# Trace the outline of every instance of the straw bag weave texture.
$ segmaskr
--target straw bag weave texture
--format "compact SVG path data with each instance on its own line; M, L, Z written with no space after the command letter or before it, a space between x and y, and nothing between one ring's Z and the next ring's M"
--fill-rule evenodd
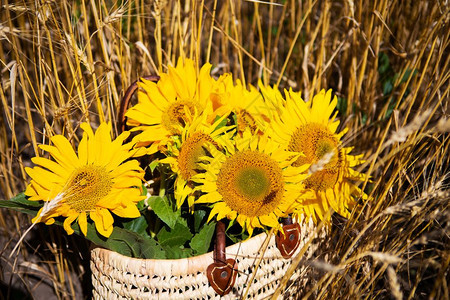
M182 259L165 260L132 258L101 248L94 248L91 253L91 264L94 299L240 299L250 285L247 296L248 299L262 299L273 294L292 262L292 258L284 260L275 244L275 239L272 235L264 253L262 247L268 235L264 233L243 242L235 244L226 248L227 258L233 258L237 262L239 271L235 284L231 292L224 296L220 297L209 284L206 274L206 269L213 261L213 252L199 256ZM302 288L311 280L311 272L306 266L299 266L290 278L291 282L283 293L285 297L295 297L302 293ZM294 258L313 235L314 231L314 224L310 221L301 223L301 240L300 245L293 257ZM323 239L325 233L323 230L309 247L304 256L305 259L311 259ZM250 282L259 259L261 259L257 272L252 284Z

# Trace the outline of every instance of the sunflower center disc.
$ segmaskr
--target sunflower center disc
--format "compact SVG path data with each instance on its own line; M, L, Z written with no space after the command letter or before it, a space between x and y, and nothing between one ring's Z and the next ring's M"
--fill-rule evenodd
M340 168L342 164L342 153L339 151L337 138L334 135L327 127L321 124L311 123L299 127L293 134L288 148L290 151L303 152L306 157L301 157L292 165L296 166L300 166L306 163L313 164L317 164L321 160L326 158L325 156L331 154L332 156L328 158L323 166L323 169L312 174L305 182L306 187L318 191L333 187L337 181Z
M255 151L245 151L236 153L224 162L219 172L217 179L217 187L224 200L230 208L238 213L251 217L266 215L274 211L283 199L284 187L282 170L278 163L267 155L263 153Z
M236 186L240 193L245 197L249 199L256 199L262 195L266 194L269 187L270 187L268 179L265 174L265 170L263 169L248 167L248 168L240 170L236 177Z
M244 131L246 127L250 128L253 133L257 128L256 122L252 115L244 109L237 111L237 124L240 131Z
M195 114L195 105L192 101L188 100L180 100L171 104L163 115L162 123L165 128L172 133L176 134L178 131L177 126L184 126L191 118L191 116Z
M99 200L109 193L112 187L111 179L108 173L104 167L90 165L88 166L84 166L74 171L67 183L64 195L64 202L70 206L70 207L78 212L88 211L92 211Z
M214 142L212 138L208 135L200 132L196 132L184 142L181 148L180 153L178 157L178 163L180 170L181 174L185 180L189 180L192 176L196 174L198 169L197 163L198 163L201 157L207 155L203 147L207 142Z

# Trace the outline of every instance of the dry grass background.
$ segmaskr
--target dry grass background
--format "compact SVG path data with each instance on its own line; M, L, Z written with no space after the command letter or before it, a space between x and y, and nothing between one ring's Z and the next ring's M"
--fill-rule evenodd
M363 185L374 198L348 220L335 219L332 239L326 251L331 263L326 264L320 259L309 263L318 273L318 283L305 288L310 299L449 299L450 228L449 191L449 69L450 17L448 0L425 1L299 0L273 1L269 4L246 1L175 1L130 0L125 2L98 0L56 1L2 0L0 8L0 199L7 199L24 190L27 180L24 167L31 165L30 157L42 154L36 146L55 134L64 134L78 144L77 127L86 120L95 126L102 120L116 121L119 102L126 88L138 77L163 71L181 55L194 58L199 64L212 62L214 77L228 71L248 84L256 85L259 78L266 83L302 91L303 98L308 99L322 88L332 88L338 97L341 123L350 128L346 144L355 146L355 153L365 153L368 162L361 169L371 174L372 182ZM14 259L8 259L8 254L30 222L26 216L0 209L0 298L36 298L78 299L89 297L89 246L83 239L68 236L55 227L36 226Z

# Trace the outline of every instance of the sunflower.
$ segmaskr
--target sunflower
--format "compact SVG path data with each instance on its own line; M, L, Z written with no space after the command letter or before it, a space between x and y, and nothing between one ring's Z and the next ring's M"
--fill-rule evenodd
M291 166L299 154L282 150L280 146L265 135L253 135L248 127L242 134L235 137L234 142L223 145L224 151L220 151L215 147L209 147L210 156L202 157L206 161L200 165L206 172L195 175L192 180L199 184L196 189L203 193L194 203L199 204L212 204L212 210L207 221L214 217L218 220L225 218L238 222L251 236L255 228L271 227L280 230L279 218L286 216L293 210L296 199L301 192L295 186L307 176L301 173L307 170L303 168L296 168Z
M337 104L337 97L331 98L331 89L327 92L323 90L313 98L312 102L306 103L301 99L300 94L291 90L286 93L286 102L280 109L280 115L273 115L272 128L275 133L274 139L290 151L304 153L292 165L297 166L309 166L307 172L310 176L304 181L300 189L304 191L298 201L300 205L296 207L296 213L313 217L316 222L328 215L330 208L345 217L349 217L351 211L355 204L355 198L359 196L366 198L365 194L354 184L360 181L366 180L366 176L353 169L362 163L362 155L356 156L350 154L352 147L343 147L341 140L347 129L337 133L339 121L335 120L337 112L334 112Z
M276 84L272 87L268 85L264 85L261 80L258 82L258 86L260 90L262 96L264 100L265 106L266 115L269 117L268 122L270 123L271 118L270 117L274 114L279 114L280 112L280 108L282 108L285 104L285 100L283 96L277 86Z
M124 140L129 136L129 132L124 132L113 141L111 139L111 125L103 122L95 133L87 123L82 123L81 128L85 131L78 147L78 156L74 151L70 143L64 136L56 135L51 138L53 146L41 144L40 148L49 153L54 160L34 156L32 160L36 166L32 168L26 168L26 172L32 179L25 192L29 199L35 201L44 200L44 205L32 222L44 222L51 225L54 221L54 217L61 216L66 218L63 225L68 234L75 232L71 227L72 222L77 221L83 234L87 234L87 217L93 221L98 232L105 237L109 237L113 230L113 218L111 212L118 216L126 218L134 218L140 215L135 204L144 198L141 194L142 181L144 173L137 160L127 160L135 154L136 150L129 150L134 146L130 143L123 145Z
M160 161L162 163L168 163L172 171L177 175L174 186L174 193L178 209L182 205L187 197L189 207L192 209L194 202L194 185L190 178L199 173L200 169L198 165L200 158L206 155L206 145L210 144L218 148L218 141L221 140L221 144L231 140L233 133L234 135L233 126L220 126L226 117L219 118L212 124L207 123L207 114L203 114L194 119L192 123L184 128L180 138L176 137L173 144L169 144L168 149L170 156Z
M223 74L218 80L218 86L223 87L216 92L216 97L218 104L215 104L215 114L221 116L233 113L235 114L238 131L242 133L247 127L253 132L262 132L266 126L268 119L269 111L272 107L268 107L260 93L254 86L250 85L248 90L239 79L234 83L231 74Z
M210 75L211 64L205 64L200 70L198 75L193 60L187 59L184 60L180 58L175 68L169 67L168 73L160 74L160 80L156 83L144 79L139 83L138 98L138 103L126 112L127 124L134 127L130 131L142 131L134 138L138 146L150 146L147 153L151 154L157 152L159 146L165 146L172 135L177 135L181 133L185 125L192 122L192 118L197 114L201 114L207 105L211 105L212 99L216 97L214 93L215 80Z

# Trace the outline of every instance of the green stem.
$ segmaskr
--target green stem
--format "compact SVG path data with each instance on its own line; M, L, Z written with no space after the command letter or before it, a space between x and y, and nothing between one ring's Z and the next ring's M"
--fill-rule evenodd
M159 195L160 197L164 197L165 196L166 186L166 174L165 169L164 167L160 165L159 169L160 171L160 184ZM162 221L158 218L157 217L154 223L154 227L153 231L150 232L151 237L153 237L154 238L161 228L162 227L161 222Z
M165 196L166 184L166 174L164 170L164 168L160 168L160 174L161 172L160 180L160 184L159 195L160 197L164 197Z

